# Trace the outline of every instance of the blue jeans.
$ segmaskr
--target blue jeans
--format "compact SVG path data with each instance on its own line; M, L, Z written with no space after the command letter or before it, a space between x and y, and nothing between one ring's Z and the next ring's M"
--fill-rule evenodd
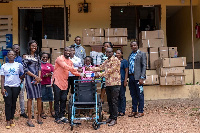
M121 82L120 93L119 91L118 105L118 112L123 113L125 113L126 105L126 96L125 98L126 87L124 87L124 82Z
M133 75L129 75L129 84L130 94L132 98L132 112L137 112L137 109L139 113L143 113L144 103L144 93L142 89L141 91L139 87L141 86L143 89L143 85L140 85L138 84L139 80L135 80L134 76Z

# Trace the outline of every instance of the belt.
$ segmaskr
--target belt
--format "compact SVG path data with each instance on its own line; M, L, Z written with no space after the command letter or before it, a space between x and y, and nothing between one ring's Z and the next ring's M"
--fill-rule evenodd
M134 76L134 73L130 73L132 74L128 74Z

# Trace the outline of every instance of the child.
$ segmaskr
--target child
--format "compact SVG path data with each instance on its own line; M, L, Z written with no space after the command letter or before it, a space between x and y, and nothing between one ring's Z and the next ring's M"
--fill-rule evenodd
M116 56L121 62L120 70L121 78L121 84L119 96L118 101L118 116L123 116L125 115L126 103L126 99L125 95L127 83L128 71L128 61L124 59L123 58L123 53L119 48L116 52Z
M87 71L86 72L85 67L93 67L94 63L93 65L93 58L90 56L86 56L84 59L84 66L82 68L84 74L85 72L86 76L87 77L81 77L81 80L93 80L94 74L94 72L92 71ZM90 82L88 81L82 81L85 82Z

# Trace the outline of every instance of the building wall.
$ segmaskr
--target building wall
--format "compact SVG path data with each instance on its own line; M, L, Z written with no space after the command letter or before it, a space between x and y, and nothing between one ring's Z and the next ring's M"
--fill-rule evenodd
M92 28L96 27L98 28L103 27L101 28L106 28L110 27L110 6L112 6L117 5L115 6L121 5L125 6L129 4L130 5L161 5L161 28L166 34L166 6L169 5L174 5L179 6L190 5L189 1L185 1L185 3L181 4L180 0L147 0L139 0L141 1L136 0L132 0L131 2L128 0L100 0L102 1L96 0L87 0L88 3L91 3L91 12L89 13L78 13L78 3L82 3L84 1L80 0L67 0L67 4L70 5L70 18L69 33L72 35L67 45L71 45L74 41L75 36L80 35L80 37L82 33L82 29L87 28ZM42 7L42 5L63 5L63 0L26 0L21 1L15 0L17 1L10 2L8 5L4 4L0 4L0 7L5 5L8 7L13 7L11 8L0 8L0 15L3 11L5 15L6 14L11 14L13 15L13 43L18 43L18 7ZM131 50L128 42L128 46L124 47L124 58L127 58ZM193 5L197 5L199 0L193 0ZM87 55L88 53L89 55L90 48L86 48ZM4 10L6 9L11 9L11 10Z

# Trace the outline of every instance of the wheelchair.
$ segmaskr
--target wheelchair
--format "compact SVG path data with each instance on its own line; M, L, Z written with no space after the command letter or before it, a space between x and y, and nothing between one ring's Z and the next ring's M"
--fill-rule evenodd
M97 89L96 84L97 84L96 80L75 80L74 83L74 94L72 94L69 100L68 109L68 118L71 128L72 131L74 126L74 125L78 125L82 123L77 123L73 121L78 120L94 120L92 125L95 130L96 130L101 127L100 126L101 124L105 124L105 122L102 122L103 117L102 110L102 103L100 99L100 94L97 94ZM83 109L81 110L89 109L93 109L95 112L95 117L86 117L76 118L75 115L77 109Z

